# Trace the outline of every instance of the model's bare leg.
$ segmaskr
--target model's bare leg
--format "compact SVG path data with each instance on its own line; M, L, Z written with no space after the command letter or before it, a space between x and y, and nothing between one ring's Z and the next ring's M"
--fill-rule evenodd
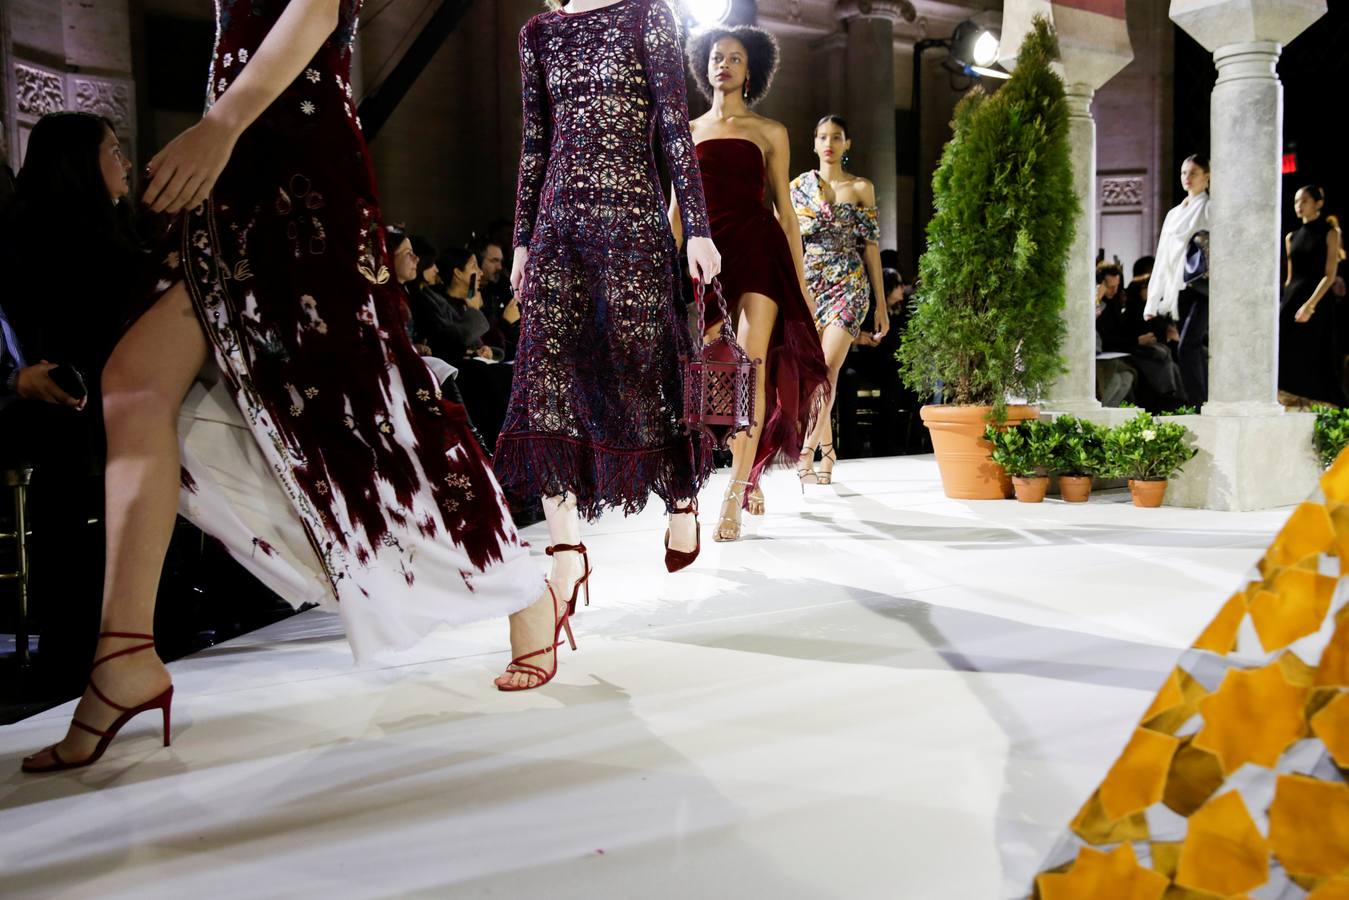
M851 336L845 328L835 325L827 326L822 335L823 350L829 374L829 400L822 408L814 432L802 449L800 465L802 473L810 469L816 447L826 447L825 457L821 461L819 476L822 483L826 483L831 476L834 461L832 457L833 444L831 422L832 409L836 398L836 389L838 377L852 342ZM809 477L803 477L802 481L809 481Z
M104 369L102 383L107 439L106 496L106 561L102 631L153 634L154 608L163 562L175 520L180 484L180 470L177 419L181 402L206 357L207 345L182 282L168 291L121 339ZM93 677L107 697L125 706L134 706L161 693L170 683L169 673L155 653L145 651L116 658L100 667ZM120 715L87 690L76 709L75 719L103 731ZM97 736L72 726L57 748L62 759L71 763L89 757L98 742ZM145 642L121 638L100 638L96 657ZM44 751L31 759L40 766L50 763L50 752Z
M553 554L549 581L553 594L545 591L540 600L510 617L510 637L513 658L544 648L551 647L562 605L568 602L577 581L584 574L583 557L578 551L564 551ZM550 544L581 545L579 517L575 495L566 493L555 497L544 497L542 503L549 530ZM496 679L497 686L509 688L526 688L538 683L541 677L529 673L507 672ZM546 671L552 669L554 649L530 659L529 663ZM554 595L558 604L554 608Z
M732 456L731 479L722 507L714 539L720 542L737 540L740 535L740 511L745 492L750 489L746 482L750 473L762 434L766 401L766 365L757 366L755 392L755 418L749 433L739 433L732 441ZM740 298L737 340L751 359L766 360L769 345L777 313L777 306L768 296L757 293L747 293ZM758 513L762 514L762 493Z

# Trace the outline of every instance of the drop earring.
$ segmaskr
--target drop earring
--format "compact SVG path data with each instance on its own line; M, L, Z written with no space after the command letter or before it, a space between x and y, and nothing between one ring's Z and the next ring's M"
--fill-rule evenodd
M744 85L742 93L744 99L748 101L750 94L750 82L748 78L747 78Z

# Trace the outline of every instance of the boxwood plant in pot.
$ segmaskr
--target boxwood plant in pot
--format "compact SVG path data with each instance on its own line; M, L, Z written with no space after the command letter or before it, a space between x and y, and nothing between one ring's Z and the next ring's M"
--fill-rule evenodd
M920 259L918 299L897 355L905 382L923 398L942 390L945 404L924 406L921 416L931 433L946 495L966 499L994 499L1006 496L1005 474L992 461L984 427L1036 418L1038 413L1032 406L1008 406L1009 396L1035 403L1061 371L1066 266L1079 207L1073 188L1068 139L1068 113L1063 82L1051 66L1058 57L1057 36L1044 18L1039 16L1022 44L1012 77L991 95L976 87L955 108L953 131L933 178L934 216L927 226L927 248Z
M985 438L992 447L991 458L1012 478L1016 499L1021 502L1036 503L1043 501L1049 481L1048 473L1055 460L1060 437L1052 422L1031 419L1009 427L1001 428L993 424L986 425Z
M1107 456L1105 446L1107 431L1105 427L1076 417L1064 415L1056 418L1052 424L1059 437L1053 466L1058 475L1060 493L1063 500L1069 502L1086 502L1090 497L1093 477L1105 473Z
M1155 420L1149 413L1143 412L1111 430L1107 436L1106 451L1113 475L1127 478L1134 505L1142 507L1157 507L1161 505L1168 482L1198 451L1188 443L1189 431L1180 423Z

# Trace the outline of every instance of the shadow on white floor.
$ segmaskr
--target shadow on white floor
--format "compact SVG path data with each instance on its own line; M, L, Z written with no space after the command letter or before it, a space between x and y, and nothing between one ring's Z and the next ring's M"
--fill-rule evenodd
M930 456L841 462L834 486L799 489L791 473L775 473L766 483L769 511L734 545L710 541L724 474L702 496L704 553L693 568L669 577L661 566L663 517L656 505L635 519L607 518L584 532L595 566L593 606L577 619L578 653L563 652L559 679L539 691L501 695L490 682L507 660L504 621L438 635L398 664L355 670L335 618L312 611L176 663L175 743L162 749L153 715L136 720L95 768L62 775L20 776L20 757L60 737L73 704L0 729L0 886L4 897L203 897L872 898L1000 900L1020 893L1064 825L1106 770L1172 663L1257 559L1287 514L1134 509L1123 494L1099 496L1086 505L955 502L942 497ZM541 554L547 533L539 525L527 532Z

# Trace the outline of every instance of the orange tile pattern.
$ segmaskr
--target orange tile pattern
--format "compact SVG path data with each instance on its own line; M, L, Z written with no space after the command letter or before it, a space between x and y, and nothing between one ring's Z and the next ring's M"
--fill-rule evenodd
M1098 900L1102 898L1242 898L1252 896L1305 896L1312 900L1349 900L1349 585L1349 454L1346 450L1323 477L1316 495L1293 512L1246 584L1227 600L1164 682L1117 761L1080 810L1033 885L1033 900Z

